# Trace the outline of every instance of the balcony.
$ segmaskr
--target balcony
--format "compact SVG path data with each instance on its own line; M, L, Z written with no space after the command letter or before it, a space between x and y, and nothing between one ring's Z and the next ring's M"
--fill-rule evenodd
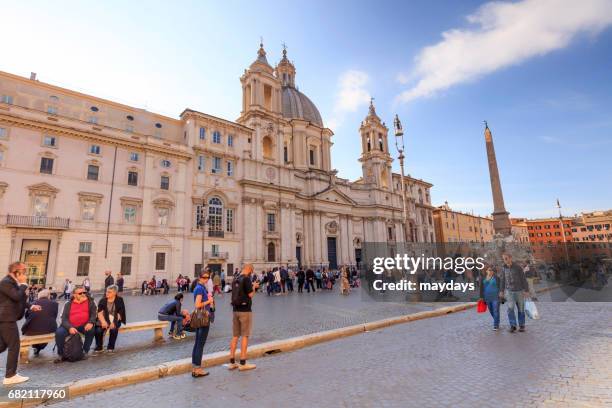
M208 237L224 238L224 231L222 230L209 230L208 233Z
M30 216L12 215L8 214L6 225L9 227L36 228L47 229L53 229L62 230L69 229L70 221L68 218L37 216Z
M227 259L228 257L228 252L205 252L205 258L208 259Z

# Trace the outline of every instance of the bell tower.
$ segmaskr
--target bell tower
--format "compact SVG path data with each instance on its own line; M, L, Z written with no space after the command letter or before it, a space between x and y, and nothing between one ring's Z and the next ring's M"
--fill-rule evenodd
M359 160L362 164L363 178L364 182L371 184L383 189L390 189L392 185L391 181L392 173L391 167L392 159L389 153L388 144L388 129L380 119L376 113L372 98L370 102L369 110L368 114L361 124L360 131L362 146L362 153Z
M281 115L281 84L279 79L275 76L274 69L268 62L263 44L261 41L257 54L257 58L245 71L240 79L242 84L243 98L241 119L253 112L261 112L265 114L276 115Z

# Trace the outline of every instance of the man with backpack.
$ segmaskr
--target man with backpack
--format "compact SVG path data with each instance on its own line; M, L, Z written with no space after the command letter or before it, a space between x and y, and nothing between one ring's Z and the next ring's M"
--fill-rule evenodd
M80 285L74 287L72 299L66 303L63 310L61 318L61 324L56 333L56 343L59 357L54 361L57 363L68 361L74 362L85 358L91 347L95 334L94 327L97 317L97 309L94 300L88 296L84 288ZM81 341L79 333L83 334L85 337L84 345Z
M231 371L237 368L241 371L251 370L256 368L255 364L247 364L246 360L248 343L248 339L251 334L252 328L252 300L256 290L259 286L258 282L252 283L251 278L253 271L253 264L246 264L243 269L241 274L234 279L232 283L233 328L233 336L230 345L230 363L228 367ZM235 355L239 337L242 337L240 356L240 364L238 365L235 360Z

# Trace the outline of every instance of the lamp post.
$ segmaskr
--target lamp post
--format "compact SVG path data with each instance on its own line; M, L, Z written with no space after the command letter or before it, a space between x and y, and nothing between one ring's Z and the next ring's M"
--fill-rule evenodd
M399 154L398 158L400 162L401 176L401 182L403 217L403 221L404 241L405 245L408 241L407 218L406 200L404 173L404 149L405 149L402 125L397 114L396 115L394 121L395 140L395 144Z
M201 251L201 267L200 274L204 270L205 266L204 267L205 259L205 242L206 226L209 222L206 209L207 209L206 201L206 197L203 197L202 208L199 221L199 226L202 230Z

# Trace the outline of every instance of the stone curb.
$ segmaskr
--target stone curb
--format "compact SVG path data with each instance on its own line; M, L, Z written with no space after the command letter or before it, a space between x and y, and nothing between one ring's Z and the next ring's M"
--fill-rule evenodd
M379 320L305 335L296 337L257 344L249 347L247 355L247 359L254 359L282 352L292 351L325 342L413 321L442 316L466 310L476 306L477 302L469 302L452 306ZM138 383L156 380L168 376L190 373L192 366L190 357L157 365L128 370L98 377L75 381L58 386L68 388L68 399L92 393L108 390ZM211 367L221 365L229 362L229 351L222 351L204 355L202 362L204 367ZM0 407L14 408L35 406L48 401L18 401L6 403L0 403ZM564 285L558 284L536 290L537 294L558 288Z

